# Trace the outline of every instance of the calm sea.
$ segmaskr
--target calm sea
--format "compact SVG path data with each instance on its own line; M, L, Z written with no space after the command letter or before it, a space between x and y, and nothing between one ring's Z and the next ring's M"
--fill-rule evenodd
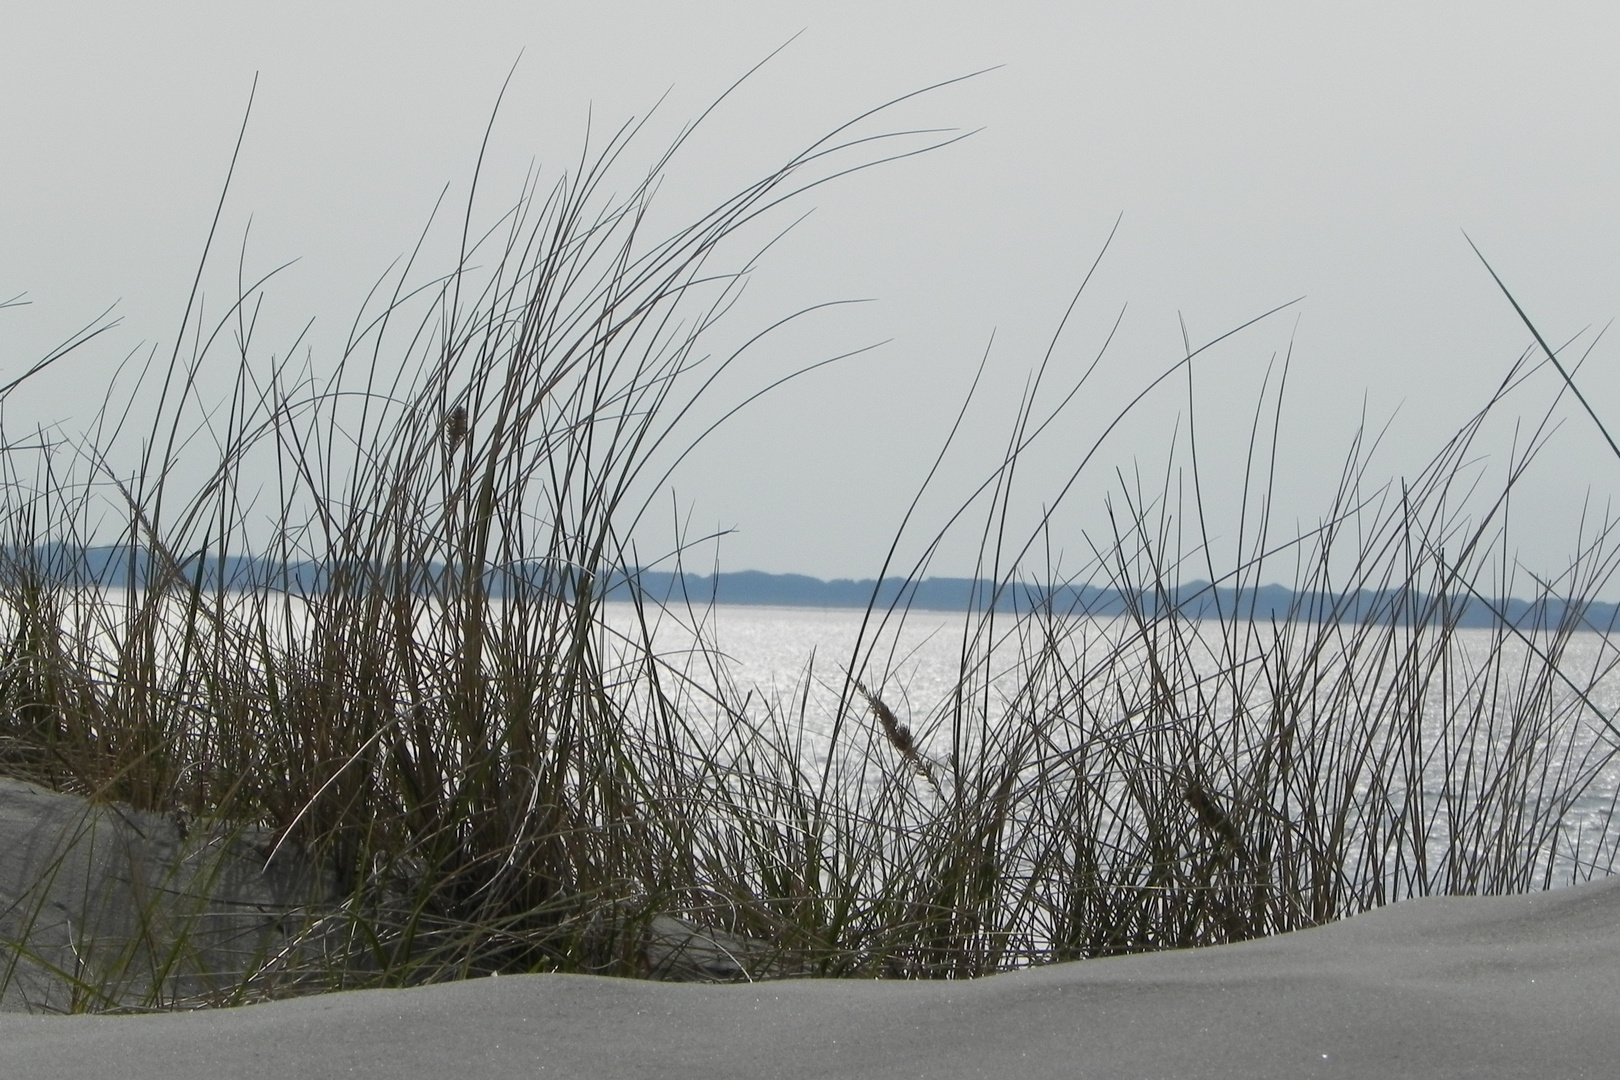
M825 736L851 668L918 734L922 752L939 760L941 748L929 742L930 724L942 714L962 666L965 614L918 610L885 627L856 609L716 605L691 611L673 610L653 617L655 646L671 670L689 672L694 685L715 686L717 673L728 683L732 702L746 702L752 712L772 703L804 718L805 735L813 743ZM1620 781L1620 642L1594 633L1574 633L1564 647L1556 672L1532 690L1545 667L1521 641L1493 639L1493 630L1455 630L1447 679L1430 674L1425 717L1426 786L1439 791L1449 752L1459 736L1443 736L1440 718L1449 711L1453 728L1466 728L1470 718L1492 717L1496 733L1490 748L1500 754L1512 740L1535 739L1549 768L1589 778L1564 815L1567 845L1611 862L1620 833L1616 804ZM1017 661L1021 648L1014 619L1002 617L992 635L999 640L984 667L991 713L1014 697L1027 676ZM1068 624L1061 653L1085 666L1098 664L1137 636L1123 619L1102 619ZM1207 639L1204 653L1193 650L1194 666L1207 676L1230 661L1221 655L1218 624L1201 624L1193 633ZM1393 685L1389 658L1369 655L1356 660L1366 686ZM637 624L630 604L609 604L608 624L625 633ZM1125 683L1146 680L1146 664L1137 672L1126 671ZM1608 855L1596 855L1595 837L1604 837ZM1454 702L1448 710L1437 707L1443 694ZM1403 707L1393 694L1387 708ZM1530 792L1538 780L1524 777Z

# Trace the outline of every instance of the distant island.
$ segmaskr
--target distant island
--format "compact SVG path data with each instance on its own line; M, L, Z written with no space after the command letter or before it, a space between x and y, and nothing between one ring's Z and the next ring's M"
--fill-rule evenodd
M1579 620L1581 628L1607 633L1619 629L1620 605L1597 601L1571 603L1563 599L1488 599L1470 595L1437 597L1408 590L1296 591L1278 584L1237 587L1194 580L1168 589L1133 592L1090 584L1018 582L1001 585L986 579L944 577L825 580L806 575L740 571L707 575L650 569L617 570L607 581L590 580L590 589L605 600L707 603L835 609L898 606L939 611L995 610L1016 612L1048 607L1060 614L1107 617L1138 613L1154 617L1173 610L1185 618L1259 621L1444 623L1465 628L1489 627L1503 619L1520 628L1559 626L1569 619ZM392 580L387 564L330 566L312 561L288 562L208 555L185 558L164 577L169 588L186 585L233 590L268 587L313 594L341 587L363 589ZM146 552L123 546L98 546L75 550L47 544L33 550L33 564L45 579L71 585L146 587L153 577ZM588 581L570 569L534 561L485 573L486 594L496 598L520 587L569 592ZM435 564L419 570L409 588L426 595L453 587L459 576Z
M629 600L638 589L644 597L661 602L680 597L723 604L828 608L853 608L903 606L923 610L964 611L994 607L1007 611L1025 611L1048 605L1056 612L1108 617L1139 611L1154 615L1174 608L1187 618L1243 618L1258 621L1444 621L1463 628L1490 627L1503 617L1516 626L1557 626L1566 618L1583 619L1586 629L1608 632L1616 630L1620 606L1602 602L1571 605L1558 598L1530 601L1520 599L1488 600L1472 597L1433 597L1401 590L1359 590L1347 593L1295 591L1277 583L1241 589L1194 580L1163 592L1130 593L1092 585L997 584L985 579L937 577L914 581L899 578L826 580L804 575L741 571L709 575L643 570L613 582L604 592L608 599Z

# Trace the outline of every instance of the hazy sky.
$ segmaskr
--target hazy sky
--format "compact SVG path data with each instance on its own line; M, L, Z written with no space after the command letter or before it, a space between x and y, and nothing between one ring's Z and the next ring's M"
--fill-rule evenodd
M893 96L981 68L999 69L906 104L889 124L983 129L959 144L827 187L804 204L816 212L767 257L736 316L744 330L816 301L870 297L876 302L825 314L760 357L728 391L740 395L798 364L878 340L884 347L796 382L738 417L681 468L675 493L697 529L737 528L719 548L724 568L870 576L994 333L987 388L924 516L933 522L998 460L1019 391L1117 218L1120 228L1056 354L1054 384L1077 377L1126 309L1097 375L1019 477L1022 521L1039 512L1123 401L1182 353L1182 319L1195 345L1297 296L1304 302L1212 350L1195 369L1201 463L1213 507L1234 505L1250 419L1267 361L1293 347L1277 492L1281 513L1308 523L1323 510L1363 408L1376 427L1395 417L1371 474L1411 473L1481 401L1529 340L1464 239L1466 229L1554 340L1601 327L1620 310L1620 10L1614 3L946 3L83 3L66 1L10 9L0 45L0 300L25 291L31 305L0 313L0 380L116 301L119 330L7 405L7 430L87 419L108 370L140 342L171 342L255 72L259 91L221 237L230 265L252 216L247 262L261 269L298 258L272 289L267 325L288 339L311 316L316 364L340 340L370 284L413 243L443 185L463 196L487 119L508 68L519 63L494 131L486 208L492 218L530 166L566 169L578 154L589 113L600 128L642 114L667 91L636 166L746 69L800 30L800 36L723 107L671 169L663 207L673 221L754 178L837 123ZM1573 549L1573 517L1589 494L1601 507L1620 484L1620 465L1573 413L1519 495L1518 547L1529 565L1555 570ZM1053 541L1070 566L1106 525L1102 502L1119 469L1161 473L1188 396L1184 379L1164 388L1113 436L1056 517ZM1580 375L1588 398L1620 428L1616 346L1601 343ZM1545 371L1523 389L1522 414L1532 418L1557 388ZM935 572L967 570L967 541L947 549ZM1502 440L1482 469L1504 462Z

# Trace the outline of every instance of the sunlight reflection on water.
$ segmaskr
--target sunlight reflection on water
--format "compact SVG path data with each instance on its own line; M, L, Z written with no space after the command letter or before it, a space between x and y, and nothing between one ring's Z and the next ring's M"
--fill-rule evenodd
M880 643L856 653L866 613L860 610L718 605L700 611L697 635L688 616L666 616L656 625L655 642L666 658L690 657L699 638L723 654L740 702L750 692L779 708L805 700L805 734L814 745L825 739L851 664L917 735L924 754L939 762L946 737L938 730L960 670L967 617L961 612L912 611L898 630L867 626L864 641ZM1615 718L1620 711L1620 643L1583 631L1566 641L1558 668L1567 681L1555 680L1545 700L1525 689L1541 666L1518 640L1496 643L1500 697L1479 685L1471 691L1476 701L1496 701L1498 731L1509 732L1513 701L1521 712L1553 719L1534 738L1553 747L1552 766L1591 772L1591 780L1563 815L1567 852L1575 845L1605 866L1614 859L1615 836L1606 836L1604 853L1591 852L1593 836L1610 835L1620 781L1620 735ZM1446 765L1439 730L1447 714L1458 724L1459 702L1470 700L1453 678L1448 688L1437 679L1429 687L1425 702L1425 741L1431 743L1424 787L1437 794ZM1121 618L1077 620L1061 651L1092 664L1132 637L1133 626ZM1449 648L1457 675L1477 678L1489 670L1494 632L1483 629L1454 630ZM1019 690L1019 642L1007 635L992 653L989 702L994 716ZM1202 677L1221 669L1218 623L1196 624L1196 637L1207 640L1205 652L1192 651L1193 665ZM620 630L634 625L634 610L629 604L608 604L607 622ZM1453 695L1449 710L1441 705L1446 693ZM1015 622L1004 617L1000 635ZM1263 635L1253 648L1266 647ZM1497 737L1498 750L1508 736Z

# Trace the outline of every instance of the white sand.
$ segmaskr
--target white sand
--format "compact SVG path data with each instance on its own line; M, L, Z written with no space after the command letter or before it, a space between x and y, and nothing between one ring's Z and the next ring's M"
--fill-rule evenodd
M364 991L211 1012L127 1017L0 1016L0 1077L195 1080L206 1078L385 1077L396 1080L486 1077L1099 1077L1606 1077L1620 1074L1620 880L1549 893L1501 899L1434 899L1401 904L1326 928L1233 946L1059 965L967 983L781 982L723 986L653 983L579 976L508 977L404 991Z

